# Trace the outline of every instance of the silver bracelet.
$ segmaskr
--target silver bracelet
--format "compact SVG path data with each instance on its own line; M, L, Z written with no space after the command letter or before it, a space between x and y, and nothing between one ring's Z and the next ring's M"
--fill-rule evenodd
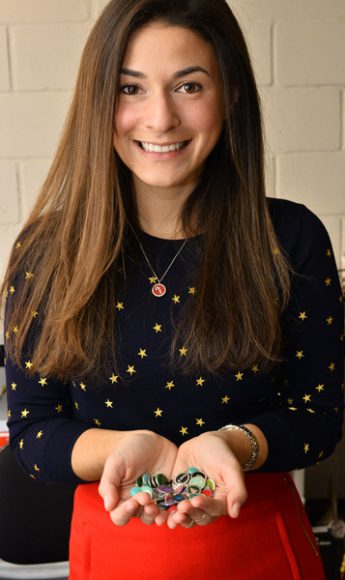
M249 471L256 461L259 454L260 449L259 448L259 444L257 439L253 432L249 430L246 426L242 425L229 424L220 428L219 431L232 430L240 430L244 432L250 443L250 447L251 453L249 458L242 467L244 471Z

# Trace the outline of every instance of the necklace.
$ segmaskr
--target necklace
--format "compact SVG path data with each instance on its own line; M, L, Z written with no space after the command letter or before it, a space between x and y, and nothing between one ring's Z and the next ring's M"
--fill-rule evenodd
M152 294L156 297L162 297L166 294L167 288L162 282L165 277L177 258L180 253L186 244L188 240L188 238L184 240L183 244L181 246L166 269L162 276L159 278L154 269L141 243L139 238L131 224L129 224L130 227L138 242L139 246L146 261L149 267L155 278L158 282L154 283L151 289Z

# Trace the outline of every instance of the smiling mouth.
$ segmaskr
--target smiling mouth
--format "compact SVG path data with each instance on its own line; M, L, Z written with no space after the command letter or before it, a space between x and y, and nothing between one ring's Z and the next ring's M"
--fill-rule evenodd
M151 153L167 153L172 152L179 151L187 147L192 140L187 140L179 142L170 144L159 145L152 143L140 141L135 141L136 143L143 151Z

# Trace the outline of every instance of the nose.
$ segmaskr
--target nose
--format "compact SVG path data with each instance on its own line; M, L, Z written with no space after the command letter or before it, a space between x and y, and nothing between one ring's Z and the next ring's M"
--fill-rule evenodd
M166 132L171 129L177 127L180 123L179 115L176 107L171 97L163 91L161 91L151 95L147 100L144 112L144 124L146 128L160 132Z

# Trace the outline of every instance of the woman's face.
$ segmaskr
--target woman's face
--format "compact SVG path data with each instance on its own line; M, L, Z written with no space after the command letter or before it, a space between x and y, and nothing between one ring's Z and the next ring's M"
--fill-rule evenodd
M136 190L145 184L160 189L181 187L191 191L198 181L205 161L217 142L221 133L224 118L223 90L220 72L213 46L191 30L159 23L153 23L136 31L131 38L125 55L120 78L120 94L115 123L114 144L116 152L132 173Z

